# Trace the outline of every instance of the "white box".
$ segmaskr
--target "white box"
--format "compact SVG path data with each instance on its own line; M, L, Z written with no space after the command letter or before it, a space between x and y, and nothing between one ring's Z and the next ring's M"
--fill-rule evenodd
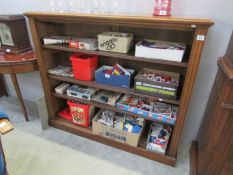
M186 46L185 44L169 42L154 40L142 40L136 44L136 48L135 55L137 57L142 57L155 59L159 59L164 60L181 62L183 58L185 52ZM149 46L145 46L144 47L143 42L147 42L147 44L152 44Z

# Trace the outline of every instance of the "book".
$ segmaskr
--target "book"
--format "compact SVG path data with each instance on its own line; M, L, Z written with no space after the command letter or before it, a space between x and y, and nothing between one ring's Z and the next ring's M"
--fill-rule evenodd
M4 119L0 119L0 133L3 135L13 130L13 126L12 125L9 121L10 120Z

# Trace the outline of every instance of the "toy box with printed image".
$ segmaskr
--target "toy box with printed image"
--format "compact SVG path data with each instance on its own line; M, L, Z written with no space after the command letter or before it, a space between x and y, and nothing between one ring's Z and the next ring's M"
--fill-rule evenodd
M117 103L117 108L134 113L142 116L146 118L151 118L156 120L161 121L168 124L175 124L176 119L178 111L178 107L163 103L159 102L156 102L142 98L140 98L133 96L129 95L125 95L124 97L120 99Z
M139 117L134 117L117 113L109 111L104 110L100 110L94 118L93 117L92 124L92 129L94 134L100 135L119 142L126 143L132 146L137 146L140 138L143 131L144 125L144 119Z
M98 35L98 48L99 50L115 52L123 53L127 53L131 47L132 45L133 38L133 34L128 33L110 32L105 32Z
M151 151L158 152L164 154L166 153L167 146L171 135L172 130L171 126L158 124L156 123L152 123L150 127L149 133L148 135L147 144L146 148Z
M153 70L144 68L142 71L140 71L134 79L134 90L137 92L155 96L174 100L177 98L177 93L179 84L180 76L178 73L174 73L165 71Z

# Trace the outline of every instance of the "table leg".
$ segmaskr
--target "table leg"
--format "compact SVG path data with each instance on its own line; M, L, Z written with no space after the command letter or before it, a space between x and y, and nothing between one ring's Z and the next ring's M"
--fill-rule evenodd
M20 104L20 106L22 111L24 115L26 121L30 121L29 120L26 110L22 96L20 90L17 79L16 75L13 73L10 74L15 90Z
M7 88L5 83L4 78L1 74L0 77L0 96L5 96L3 95L8 96L8 93Z

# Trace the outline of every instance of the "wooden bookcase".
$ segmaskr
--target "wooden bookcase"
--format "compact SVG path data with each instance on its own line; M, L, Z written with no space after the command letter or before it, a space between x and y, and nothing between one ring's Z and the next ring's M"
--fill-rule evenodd
M99 15L69 14L43 13L35 13L24 14L28 17L37 58L49 113L49 122L50 126L72 133L136 154L168 165L175 166L177 152L188 107L194 84L205 39L208 29L214 23L207 19L190 19L184 18L162 17L115 16ZM165 102L171 104L179 106L179 112L176 123L173 127L173 131L166 155L161 154L149 151L145 149L148 130L146 130L140 141L138 147L134 147L105 138L104 137L92 134L92 128L87 128L79 127L57 117L57 113L64 105L67 99L73 100L93 105L97 107L114 111L131 114L123 111L114 107L93 101L83 100L54 93L54 88L62 82L66 82L113 91L120 92L124 94L131 94L137 96ZM132 89L117 88L105 85L97 84L93 81L89 82L80 81L70 78L52 75L47 75L47 70L56 66L59 64L70 65L69 55L76 52L92 54L96 54L100 56L99 65L111 65L117 62L128 68L132 68L138 71L144 67L148 68L164 70L180 73L181 79L178 98L175 100L162 99L134 92ZM142 58L134 56L134 50L127 54L123 54L99 51L93 51L74 49L64 45L45 45L41 44L41 40L44 36L55 35L76 35L80 37L95 37L100 33L107 31L128 32L134 34L134 43L144 38L184 43L187 44L187 50L182 62L167 61L156 59ZM147 123L151 122L149 118Z

